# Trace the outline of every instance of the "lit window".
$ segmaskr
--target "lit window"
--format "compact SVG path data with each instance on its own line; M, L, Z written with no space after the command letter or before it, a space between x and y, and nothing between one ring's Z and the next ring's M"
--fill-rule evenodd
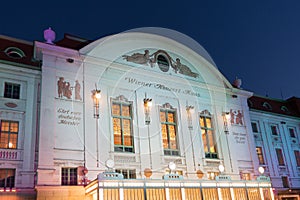
M283 156L282 149L276 148L276 153L279 166L285 166L284 160Z
M5 54L11 58L18 59L25 57L25 53L20 49L15 47L8 47L8 48L4 50Z
M251 180L251 178L250 173L242 173L242 178L241 176L242 180Z
M265 164L264 159L262 148L263 147L256 147L256 152L258 157L259 163L259 164L264 165Z
M62 168L61 177L61 185L77 185L77 168Z
M294 151L296 162L298 167L300 167L300 152L297 150Z
M214 131L212 125L212 120L211 116L201 114L200 119L200 125L201 129L202 139L205 155L206 158L218 158L214 133Z
M127 103L119 102L113 102L112 105L113 126L114 136L114 141L115 151L124 152L134 152L133 138L132 133L132 108L131 104Z
M124 179L136 179L136 170L124 169L116 169L115 172L118 173L122 174L124 177Z
M0 169L0 188L14 188L15 186L15 169Z
M219 172L207 172L207 178L210 180L215 180L216 176L220 175L219 174Z
M296 138L295 129L293 128L289 128L290 137L292 138Z
M271 125L271 131L272 135L278 135L278 130L276 125Z
M15 149L17 148L17 144L19 128L19 123L15 121L8 121L2 120L1 122L1 126L0 143L0 148L6 148Z
M166 155L173 155L178 156L179 154L177 139L177 131L176 116L176 112L173 110L165 109L161 109L160 112L160 118L161 126L162 138L164 153Z
M259 131L258 130L258 126L256 122L251 122L252 130L254 133L258 133Z
M19 99L20 97L20 84L11 83L5 82L4 95L5 98Z

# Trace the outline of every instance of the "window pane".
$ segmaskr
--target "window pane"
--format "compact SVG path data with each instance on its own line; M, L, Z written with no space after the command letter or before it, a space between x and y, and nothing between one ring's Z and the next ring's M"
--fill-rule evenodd
M210 152L213 153L215 152L214 141L214 140L213 136L212 131L208 130L207 133L209 141Z
M163 148L168 149L168 142L167 129L167 125L165 124L160 125L162 126L162 134L163 144Z
M202 131L202 139L204 150L204 152L208 152L208 148L207 141L206 132L203 128L201 131Z
M126 116L129 117L130 115L130 106L128 105L122 105L122 116Z
M200 125L201 127L205 127L204 121L204 117L200 117Z
M254 122L251 123L252 129L252 131L256 133L258 132L258 128L256 123Z
M172 113L168 113L168 122L170 122L174 123L174 114Z
M122 144L121 129L121 120L117 118L114 118L113 121L114 137L114 144L116 145L120 145Z
M115 116L120 116L120 105L118 104L113 104L112 110L112 114Z
M162 122L166 122L166 117L165 112L160 112L160 121Z
M173 125L169 125L169 129L170 141L170 148L173 149L177 149L176 139L176 135L175 126Z
M296 161L298 168L300 165L300 152L298 151L294 151Z
M211 119L210 118L206 118L206 127L208 128L212 128L211 123Z
M5 131L8 132L9 130L9 122L2 121L1 124L1 131Z
M278 164L282 166L284 166L285 165L283 157L282 150L280 149L276 149L276 152L278 160Z

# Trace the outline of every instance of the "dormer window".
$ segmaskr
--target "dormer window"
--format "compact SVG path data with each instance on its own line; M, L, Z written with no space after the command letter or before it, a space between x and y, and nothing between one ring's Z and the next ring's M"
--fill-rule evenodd
M269 110L272 110L272 108L270 104L268 102L264 102L263 105L263 107Z
M281 106L281 110L286 113L290 113L290 112L286 106Z
M6 48L4 52L5 52L5 53L8 57L16 59L20 59L24 57L25 57L25 53L20 49L15 47L9 47L7 48Z

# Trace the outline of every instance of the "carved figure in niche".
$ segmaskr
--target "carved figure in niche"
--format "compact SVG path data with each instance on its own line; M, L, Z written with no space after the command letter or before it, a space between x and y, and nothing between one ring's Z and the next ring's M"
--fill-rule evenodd
M76 80L75 83L75 100L82 100L80 93L81 85L80 85L78 80Z
M58 97L61 98L63 97L65 82L64 81L64 77L59 77L59 80L57 81L58 89Z
M72 93L71 89L72 89L69 82L66 82L64 85L63 95L69 99L71 99Z
M145 50L145 53L143 54L139 53L135 53L130 56L126 55L121 56L124 57L122 58L129 62L134 62L134 63L146 65L150 60L149 50Z

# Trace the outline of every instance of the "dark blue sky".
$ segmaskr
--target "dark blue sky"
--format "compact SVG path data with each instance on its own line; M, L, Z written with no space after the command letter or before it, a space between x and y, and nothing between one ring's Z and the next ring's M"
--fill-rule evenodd
M300 0L288 0L218 1L171 1L167 0L155 1L72 1L51 1L7 1L1 2L1 13L0 34L31 41L43 41L43 30L51 26L57 35L57 39L61 39L64 33L68 33L88 39L96 39L102 36L120 32L139 27L161 27L176 30L189 36L201 44L208 52L214 60L220 70L231 83L237 76L243 80L242 87L257 94L277 98L288 98L292 96L300 97Z

